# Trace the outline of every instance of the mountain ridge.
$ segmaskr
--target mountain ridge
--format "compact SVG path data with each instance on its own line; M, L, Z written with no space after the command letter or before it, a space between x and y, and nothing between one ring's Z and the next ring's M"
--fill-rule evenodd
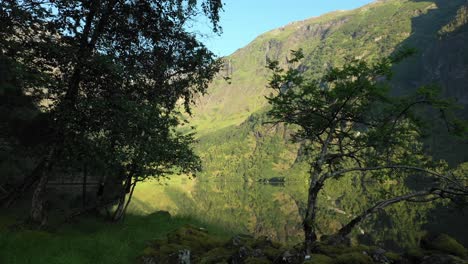
M380 57L389 55L402 46L410 46L418 48L418 54L395 67L394 86L394 93L403 94L425 84L439 83L442 87L444 95L458 98L458 102L465 103L461 114L468 117L468 93L465 88L468 81L468 53L462 48L468 39L467 14L459 11L468 8L468 0L455 0L448 3L440 0L424 1L400 0L387 0L374 2L358 9L336 13L332 12L323 16L292 23L286 26L266 32L245 47L225 58L225 67L209 88L209 96L200 99L200 103L194 112L193 124L199 129L200 143L196 146L197 151L204 161L206 170L202 173L203 177L219 177L223 179L235 177L238 173L246 180L254 180L279 175L296 178L291 173L303 175L294 167L300 151L300 147L287 142L287 139L277 136L263 125L267 104L264 96L269 94L267 83L269 73L265 66L268 59L278 60L285 66L290 50L302 48L305 54L303 62L296 66L302 68L307 77L318 78L331 66L340 66L349 58L358 58L372 61ZM433 134L439 137L428 145L428 151L435 153L436 158L443 158L451 161L453 166L468 160L468 155L465 150L467 143L447 138L439 125L431 124ZM454 21L462 21L463 23L456 22L457 29L442 36L440 32ZM231 78L231 85L222 78L227 76ZM276 171L268 168L284 168ZM304 165L297 165L304 170Z
M208 95L199 99L198 104L194 111L193 123L203 135L215 130L233 125L239 125L252 113L259 110L267 104L264 95L268 95L267 81L269 77L269 71L265 68L267 59L278 60L284 66L291 50L302 48L306 56L302 65L311 76L318 77L330 66L339 66L344 63L346 57L362 58L368 60L373 60L380 56L390 55L400 44L408 40L414 33L413 22L415 18L430 14L436 10L441 14L436 16L436 24L441 19L448 20L440 22L445 25L455 13L457 8L467 1L455 0L449 4L436 1L388 0L390 1L377 1L357 9L345 11L334 11L319 17L313 17L305 20L292 22L282 27L268 31L260 35L252 42L228 56L224 58L224 68L220 74L210 86ZM230 78L230 84L224 80L224 76Z
M200 132L195 149L203 162L203 171L198 174L193 193L187 194L183 191L178 194L185 199L179 203L208 215L213 205L219 204L224 213L236 210L233 223L246 223L251 231L263 227L256 220L258 215L274 214L279 204L277 199L269 194L259 195L257 186L261 185L264 179L285 178L284 191L292 202L288 208L298 212L297 217L303 214L307 199L308 165L302 144L290 142L293 126L270 124L266 114L268 106L264 96L270 92L266 86L270 74L265 67L267 58L279 60L284 67L291 49L303 48L305 57L301 64L297 64L307 77L318 78L331 66L340 66L349 58L359 58L371 61L389 55L404 45L418 48L418 53L396 67L393 84L395 94L404 94L424 84L437 83L441 85L446 96L456 96L462 104L468 97L468 52L464 46L468 40L468 25L456 21L466 21L466 12L461 11L468 6L468 2L464 0L442 1L381 0L366 7L354 10L330 14L326 17L312 19L313 23L293 23L288 26L264 33L248 45L227 57L224 69L211 85L207 96L200 99L200 103L194 114L193 123ZM355 235L375 239L384 245L390 245L389 237L395 238L402 247L417 243L423 230L431 229L450 234L467 243L467 236L462 227L467 217L456 215L449 209L437 204L406 204L402 203L382 211L374 220L362 227L367 231ZM366 182L366 188L362 187L363 178L350 176L328 182L319 199L322 215L335 217L334 222L324 217L319 225L324 227L323 233L330 233L345 223L349 216L356 215L381 198L383 188L387 191L408 191L408 186L391 181L370 183ZM433 134L440 138L428 145L428 152L440 152L436 158L442 157L453 160L452 166L468 161L467 145L444 138L444 130L430 123ZM430 229L425 227L431 217L438 220ZM300 219L284 225L290 227L296 225L300 229ZM334 209L349 212L347 217ZM466 104L461 114L468 116ZM190 198L192 194L198 195L199 200ZM231 77L230 84L222 77ZM258 202L260 206L256 209L252 205ZM141 198L142 205L149 200ZM276 222L277 216L270 216ZM212 190L208 183L215 185ZM397 229L403 232L392 233ZM264 204L274 205L267 208Z

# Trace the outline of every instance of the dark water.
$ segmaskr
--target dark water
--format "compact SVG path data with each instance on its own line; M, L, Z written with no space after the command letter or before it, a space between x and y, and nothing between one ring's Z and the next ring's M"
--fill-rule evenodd
M283 184L270 184L246 182L203 182L192 180L175 179L163 185L156 183L146 183L136 190L135 198L131 210L141 213L149 213L160 210L167 210L173 215L179 215L190 216L203 222L219 226L236 233L247 233L259 236L267 236L274 240L289 244L294 244L302 241L303 237L301 223L305 208L307 186L307 182L287 182ZM352 240L364 243L370 243L393 248L409 247L416 244L427 229L449 233L465 243L466 235L464 224L466 217L458 216L456 212L451 211L442 206L423 204L397 204L363 222L353 233ZM318 218L318 225L320 233L329 234L334 232L373 202L378 199L378 194L367 194L370 190L366 188L366 194L358 188L350 188L353 182L330 182L329 187L323 191L319 201L320 212Z

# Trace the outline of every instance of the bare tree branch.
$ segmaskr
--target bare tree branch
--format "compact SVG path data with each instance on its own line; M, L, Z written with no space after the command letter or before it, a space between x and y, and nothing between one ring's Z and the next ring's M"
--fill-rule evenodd
M419 191L399 196L393 197L389 199L379 201L373 206L369 208L359 215L353 219L344 226L337 232L337 236L342 238L348 235L353 229L357 225L372 214L384 208L393 204L408 200L413 201L414 198L421 197L426 197L432 195L438 195L435 197L431 197L428 199L432 200L444 198L440 195L441 191L437 189L431 189L427 190Z

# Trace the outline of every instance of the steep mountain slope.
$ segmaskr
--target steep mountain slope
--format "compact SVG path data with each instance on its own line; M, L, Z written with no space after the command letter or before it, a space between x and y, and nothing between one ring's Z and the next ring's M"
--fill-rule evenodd
M201 136L198 151L205 162L205 171L201 177L224 179L230 178L237 179L252 180L280 175L297 178L300 170L296 170L299 147L287 143L286 132L279 132L278 128L260 125L266 120L263 114L268 106L264 97L270 92L266 86L269 74L265 66L268 59L279 60L284 66L291 50L302 48L306 56L301 65L294 65L304 70L307 75L318 77L329 67L342 65L347 58L362 58L368 60L391 54L400 46L409 46L417 49L418 53L395 68L394 93L402 94L415 89L420 85L435 83L441 86L444 94L457 99L465 108L459 112L468 117L468 52L465 46L468 39L468 29L467 18L468 0L437 0L427 1L405 0L390 0L376 2L355 10L334 12L320 17L292 23L284 27L265 33L248 45L226 58L224 73L211 84L209 95L200 99L193 122L199 129ZM434 136L428 140L428 148L436 157L449 160L454 165L468 160L467 143L447 138L445 130L436 124L431 124ZM231 77L231 85L224 80L225 75Z
M301 67L313 76L320 76L330 65L339 66L348 58L356 57L371 60L378 57L390 54L399 46L406 45L418 48L419 54L401 69L396 83L404 90L426 81L441 81L445 87L449 87L448 95L455 95L464 101L468 100L468 93L464 93L463 81L468 79L466 67L467 63L466 52L462 47L466 42L466 13L460 12L457 19L457 11L467 4L466 0L435 0L429 1L407 0L391 0L387 1L379 1L352 11L338 11L314 18L289 24L261 35L251 43L225 58L225 69L211 86L208 95L200 99L193 122L199 129L201 134L232 125L238 125L252 113L264 107L266 103L265 97L269 92L266 86L269 73L265 68L267 59L273 59L285 63L291 51L302 48L306 56ZM230 84L221 77L231 77ZM444 54L443 50L450 51Z
M408 92L423 84L432 83L440 84L445 95L454 97L466 107L459 113L468 117L468 52L466 45L468 38L467 12L468 0L388 0L377 2L355 10L334 12L323 16L293 23L266 33L225 59L225 69L209 88L209 95L200 99L192 121L199 131L199 142L196 146L197 153L202 157L204 167L191 191L171 192L171 201L209 222L224 223L229 229L244 224L246 232L271 236L263 224L278 232L279 226L294 227L284 234L300 232L300 220L307 198L307 167L300 144L290 144L291 126L269 124L265 114L268 107L264 96L270 94L266 85L270 74L265 67L267 59L279 60L284 67L291 50L302 48L306 56L299 66L309 76L321 76L328 67L342 65L348 57L372 60L392 53L399 47L405 45L417 48L419 53L396 67L393 93L400 94ZM467 217L459 216L440 204L406 204L402 203L387 209L365 224L355 235L389 246L396 241L398 246L408 246L416 244L424 229L446 232L468 244L468 234L463 227ZM391 181L362 184L360 177L351 176L336 180L332 180L319 197L320 214L318 218L324 234L334 232L351 217L382 198L383 193L408 191L409 187ZM437 124L430 124L436 136L428 140L428 149L439 156L453 161L453 165L468 160L468 145L448 139ZM285 190L262 190L252 182L271 177L282 177L286 179ZM274 213L277 208L283 208L289 216L294 214L294 221L285 224ZM154 206L149 198L138 193L135 198L143 208ZM424 226L432 217L438 220L429 226ZM281 200L271 194L282 192ZM224 80L226 76L231 78L230 83ZM277 206L284 203L288 206Z

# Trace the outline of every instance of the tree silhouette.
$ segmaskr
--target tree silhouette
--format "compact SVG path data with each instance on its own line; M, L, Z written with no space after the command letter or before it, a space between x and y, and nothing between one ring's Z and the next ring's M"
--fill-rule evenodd
M47 183L51 173L61 168L83 171L86 167L87 173L102 174L101 182L106 182L109 176L119 182L122 190L113 200L119 201L118 209L114 216L115 220L123 216L125 196L138 182L149 177L156 177L169 173L188 173L197 171L200 165L190 146L193 139L192 134L181 134L175 129L185 124L182 112L190 113L190 107L195 94L204 93L208 83L220 68L220 64L212 53L187 30L195 17L203 14L211 21L214 32L220 32L219 15L222 8L221 0L195 1L191 0L137 1L108 0L100 1L57 1L25 0L25 1L0 1L0 57L16 66L17 72L10 72L8 78L18 80L15 85L25 95L34 99L45 117L48 134L41 142L36 164L22 185L14 187L4 201L10 203L31 186L35 186L33 194L30 218L35 223L44 222L45 214L44 207Z

